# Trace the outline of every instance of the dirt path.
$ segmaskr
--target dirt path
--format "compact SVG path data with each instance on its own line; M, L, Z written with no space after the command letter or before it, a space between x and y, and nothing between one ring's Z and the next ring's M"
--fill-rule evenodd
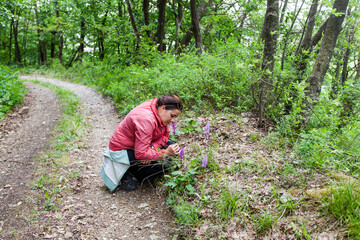
M26 237L37 239L45 238L52 239L64 238L69 239L171 239L171 233L169 212L167 212L164 200L152 186L146 185L134 192L119 192L111 194L103 188L104 184L99 174L102 162L102 154L112 134L120 120L113 104L108 99L104 99L100 94L87 87L57 80L38 77L32 77L24 76L23 79L35 79L57 85L70 90L80 97L82 102L81 107L82 114L87 116L86 120L92 127L88 129L89 133L86 140L88 149L77 149L71 152L70 156L74 164L81 163L81 180L79 184L79 191L72 191L64 194L61 209L51 212L46 216L48 224L46 229L42 226L30 226ZM49 132L58 116L59 112L59 104L56 97L47 89L38 85L28 83L27 85L30 91L29 102L30 111L20 129L34 128L26 132L29 137L29 141L37 144L30 145L22 144L27 146L25 150L20 147L20 142L16 142L16 137L20 130L14 129L15 134L5 136L8 147L10 143L15 146L13 150L6 147L7 154L6 159L26 152L27 156L23 156L17 161L22 162L26 160L31 163L34 155L46 143ZM28 186L27 182L31 179L31 165L26 165L26 174L10 170L17 162L1 161L1 193L2 201L12 194L19 193L19 191L29 191L28 187L16 188L16 184ZM0 230L10 230L12 223L9 219L12 204L18 204L21 200L21 195L11 197L14 201L1 209ZM51 113L48 121L43 120L49 110L58 114ZM41 104L43 108L36 112L37 104ZM19 182L18 177L28 175L25 179ZM37 119L37 126L33 123L33 118ZM23 117L13 116L18 120ZM4 151L4 145L0 147Z

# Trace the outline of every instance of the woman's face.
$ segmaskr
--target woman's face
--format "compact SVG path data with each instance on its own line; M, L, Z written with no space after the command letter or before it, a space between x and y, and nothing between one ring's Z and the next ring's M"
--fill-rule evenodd
M158 108L158 114L164 126L166 126L171 123L175 121L175 118L179 116L181 112L179 109L166 110L164 105Z

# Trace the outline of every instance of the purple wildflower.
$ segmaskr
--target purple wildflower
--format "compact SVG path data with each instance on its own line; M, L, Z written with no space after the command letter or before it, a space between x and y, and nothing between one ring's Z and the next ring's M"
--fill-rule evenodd
M211 124L207 123L204 129L204 138L207 139L209 138L210 126L210 125Z
M185 155L184 151L184 147L183 149L182 147L179 153L179 158L184 159Z
M172 122L172 127L173 133L175 136L176 132L176 126L175 122Z
M208 157L205 153L202 160L202 167L205 168L207 167L208 161Z

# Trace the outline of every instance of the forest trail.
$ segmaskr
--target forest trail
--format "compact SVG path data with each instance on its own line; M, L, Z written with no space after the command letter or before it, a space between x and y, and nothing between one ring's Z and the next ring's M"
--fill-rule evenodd
M0 228L0 237L5 239L12 236L10 231L20 226L24 229L16 236L26 239L56 239L60 238L71 239L171 239L172 230L170 226L171 220L170 213L166 210L165 199L156 192L156 188L146 184L133 192L126 192L120 191L111 195L105 188L100 175L103 153L114 130L121 120L113 103L89 87L42 77L22 76L23 80L36 80L53 84L72 91L81 99L80 110L89 126L86 141L87 149L76 149L70 152L68 157L71 158L74 166L79 166L80 172L76 185L77 190L63 193L63 204L56 210L45 212L46 216L42 219L22 223L18 221L12 221L8 218L23 220L25 216L16 216L22 204L24 195L13 196L1 211ZM14 133L30 127L33 129L27 132L29 142L35 142L30 139L38 139L49 140L48 136L58 117L54 116L50 121L53 125L46 125L42 119L49 111L59 112L60 105L56 97L49 89L33 83L25 83L29 91L29 113L18 117L27 118L18 127L13 129ZM20 192L25 193L29 203L32 194L30 190L32 168L28 167L25 172L26 177L22 181L21 190L1 178L1 194L2 200L12 192ZM43 141L36 144L20 143L27 147L26 151L19 146L10 151L13 156L25 152L30 155L25 158L20 158L21 161L26 160L35 165L34 156L47 141ZM6 171L7 179L12 179L14 183L24 173L4 168L12 168L10 161L1 161L2 177ZM10 140L11 135L5 136L6 142L14 141L13 145L21 144L14 140ZM40 102L42 106L41 111L35 112L35 107ZM39 120L40 126L34 125L31 118ZM13 213L4 215L8 211Z

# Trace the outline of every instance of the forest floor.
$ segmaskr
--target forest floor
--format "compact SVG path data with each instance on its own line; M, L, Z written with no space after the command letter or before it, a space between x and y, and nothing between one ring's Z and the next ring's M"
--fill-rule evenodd
M51 138L56 134L53 130L57 122L62 119L60 102L56 94L47 88L31 82L25 82L29 92L26 96L24 103L7 116L0 124L0 171L0 239L178 239L178 227L173 221L173 213L167 209L163 188L153 184L146 183L133 193L120 191L112 194L107 191L100 176L100 171L102 164L102 155L114 130L121 119L113 103L92 89L81 85L38 76L22 76L23 79L50 83L73 91L81 100L80 111L87 125L86 134L82 147L72 149L61 158L63 169L67 175L59 177L59 186L66 184L66 190L59 192L55 200L47 195L46 190L35 188L46 178L49 164L39 160L49 149ZM199 239L343 239L347 233L339 226L336 220L319 212L318 195L312 193L317 190L321 190L337 177L333 174L311 173L307 170L293 169L286 163L287 159L278 152L274 151L259 143L265 134L255 128L256 120L249 112L237 117L219 116L202 116L194 118L203 128L207 122L211 123L212 160L223 170L213 171L211 178L219 181L218 186L225 186L244 195L249 211L245 214L226 223L214 224L213 208L207 207L202 208L201 214L204 220L188 234ZM202 135L195 132L179 136L179 142L186 147L186 154L196 156L199 149L206 147ZM260 234L256 226L261 219L253 217L276 211L280 213L276 221L271 221L268 231ZM218 192L206 192L209 196L222 194Z

